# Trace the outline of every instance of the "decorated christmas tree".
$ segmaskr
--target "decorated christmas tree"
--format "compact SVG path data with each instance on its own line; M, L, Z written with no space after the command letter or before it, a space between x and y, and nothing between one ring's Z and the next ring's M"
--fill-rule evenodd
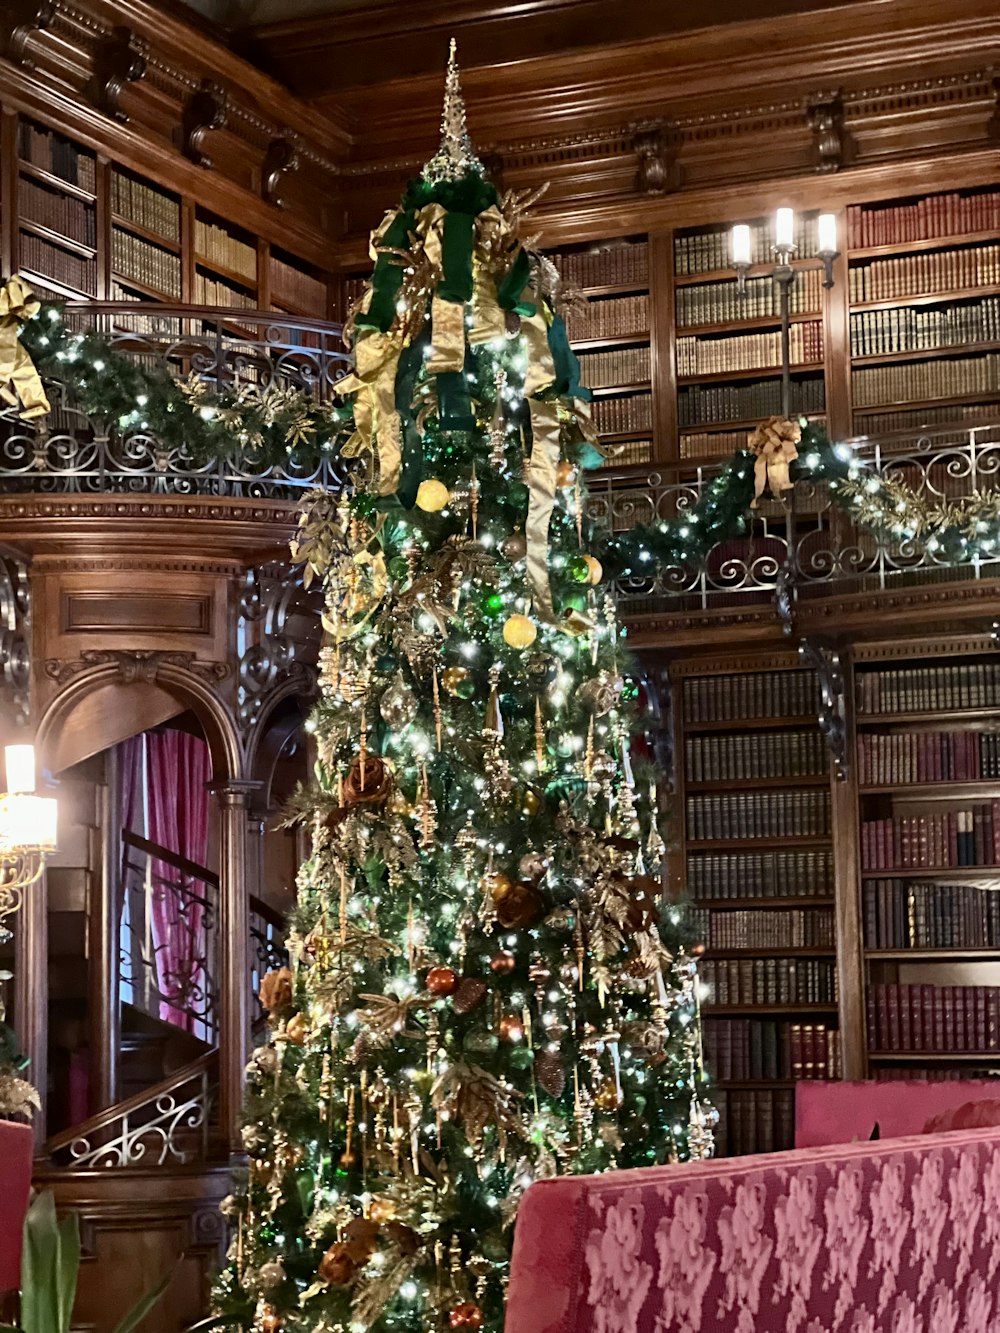
M662 840L652 768L635 751L642 728L616 613L585 509L583 472L601 459L561 311L569 300L554 266L518 235L526 200L497 196L468 140L453 51L449 64L441 148L373 236L374 276L349 324L357 368L342 385L346 427L340 453L355 460L356 482L342 494L313 493L303 511L295 553L325 595L320 701L311 722L317 750L316 780L289 812L313 833L290 935L291 967L266 977L261 992L272 1030L248 1067L247 1183L223 1205L235 1226L229 1264L216 1289L215 1314L263 1331L500 1329L517 1200L534 1179L708 1155L714 1114L702 1101L695 967L684 949L682 912L662 899Z

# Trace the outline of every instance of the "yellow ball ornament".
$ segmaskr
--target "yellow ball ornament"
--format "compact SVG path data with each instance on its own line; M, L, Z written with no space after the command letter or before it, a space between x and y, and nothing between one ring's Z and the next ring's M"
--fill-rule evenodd
M599 560L589 554L583 557L588 568L587 582L592 586L600 583L603 577L603 568Z
M558 488L563 489L567 489L573 486L576 481L576 468L569 460L561 460L557 466L556 475L556 483Z
M415 502L417 507L426 512L437 512L441 510L448 504L451 497L448 488L440 481L436 479L428 479L421 482L418 488Z
M537 636L537 628L534 622L527 616L519 614L514 614L507 619L502 630L504 640L511 648L522 649L529 647L535 640Z

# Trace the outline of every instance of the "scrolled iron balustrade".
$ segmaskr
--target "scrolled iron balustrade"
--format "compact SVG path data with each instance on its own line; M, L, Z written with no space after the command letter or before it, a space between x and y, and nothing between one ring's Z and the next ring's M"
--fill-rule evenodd
M231 459L196 462L183 448L169 448L148 430L124 428L84 413L63 383L47 384L53 412L39 424L26 426L9 413L0 427L0 492L29 491L57 494L140 493L290 499L312 486L339 486L344 479L335 458L310 467L254 465L252 453L235 445ZM75 330L97 329L120 352L183 380L194 374L214 388L279 386L303 391L319 404L332 403L335 385L351 365L339 325L268 311L129 302L79 302L66 305L65 320Z

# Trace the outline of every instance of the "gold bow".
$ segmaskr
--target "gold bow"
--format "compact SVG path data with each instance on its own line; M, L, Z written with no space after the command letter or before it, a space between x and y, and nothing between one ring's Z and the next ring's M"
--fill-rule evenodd
M394 494L398 486L401 467L401 420L395 405L395 381L401 346L397 335L366 330L357 340L355 370L336 384L336 391L343 396L354 395L355 432L341 451L345 457L356 457L366 449L374 449L378 460L377 490L380 495Z
M532 432L532 446L528 470L529 506L526 524L526 562L528 579L535 611L542 620L551 623L555 620L549 574L549 526L555 502L561 433L557 403L537 397L552 385L555 379L555 370L545 317L540 308L531 316L521 316L521 332L527 345L528 367L523 390L529 409ZM534 301L535 295L529 289L524 295Z
M775 499L793 487L789 472L789 464L798 458L797 445L801 438L801 430L796 422L773 415L748 436L748 450L756 455L754 482L755 492L751 508L757 508L759 498L767 488Z
M20 402L20 416L27 420L48 414L51 409L40 378L28 352L19 340L19 326L36 315L41 305L29 287L19 276L13 276L0 290L0 398L9 405L16 407Z

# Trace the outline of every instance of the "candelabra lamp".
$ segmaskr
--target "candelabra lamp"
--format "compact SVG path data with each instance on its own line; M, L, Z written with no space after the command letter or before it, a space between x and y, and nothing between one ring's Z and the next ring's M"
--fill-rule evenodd
M794 212L791 208L783 207L776 210L770 275L778 293L781 324L782 384L782 416L791 417L791 358L790 353L791 293L799 271L793 263L797 250ZM829 289L834 285L833 264L838 255L837 242L837 223L835 214L823 213L817 219L817 255L823 267L824 275L823 287ZM731 257L741 295L746 295L746 279L752 263L750 226L738 223L731 230Z
M0 794L0 942L11 937L5 923L20 907L24 891L39 880L47 857L57 846L57 801L36 795L36 765L34 747L30 745L10 745L5 748L6 790Z

